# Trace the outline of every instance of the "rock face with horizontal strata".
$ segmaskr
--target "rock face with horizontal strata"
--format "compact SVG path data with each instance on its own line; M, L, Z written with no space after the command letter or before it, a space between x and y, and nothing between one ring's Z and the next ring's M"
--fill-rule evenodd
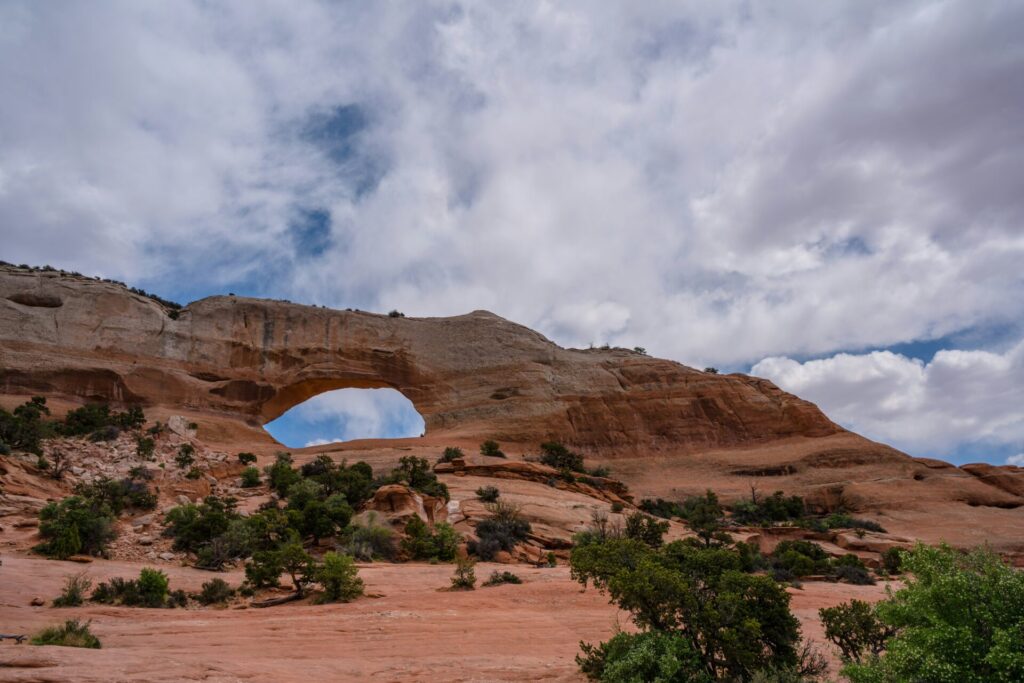
M315 394L339 388L395 388L411 400L426 422L426 438L321 448L345 458L354 448L377 467L393 466L399 447L435 459L443 446L457 445L471 452L483 439L497 439L518 459L546 440L558 440L585 453L589 462L611 464L615 477L628 484L635 499L662 496L675 499L713 487L725 500L778 489L800 494L820 508L844 507L879 521L891 531L911 537L969 545L987 542L1008 552L1024 552L1024 498L1019 487L1020 471L1009 468L958 468L938 461L918 460L840 428L815 406L755 377L706 373L623 349L565 350L533 331L483 311L450 318L404 318L229 296L211 297L191 304L174 317L160 303L115 284L82 277L3 266L0 270L0 403L7 405L34 394L75 402L94 400L144 404L149 415L187 414L220 449L254 450L268 456L276 447L259 427Z
M756 442L794 436L819 437L843 431L812 404L784 392L766 380L740 375L714 375L626 350L565 350L533 331L482 310L452 318L403 318L228 296L211 297L191 304L174 320L160 304L115 284L45 272L28 272L0 268L0 391L10 394L35 393L215 411L265 423L306 399L333 388L393 387L409 398L425 420L426 428L522 443L557 438L589 449L699 449Z

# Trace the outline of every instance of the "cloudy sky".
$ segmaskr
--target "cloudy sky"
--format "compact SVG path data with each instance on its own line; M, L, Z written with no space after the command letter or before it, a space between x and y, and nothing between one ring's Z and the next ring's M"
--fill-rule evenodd
M1024 461L1024 46L1024 3L1009 0L798 2L299 2L3 2L0 15L0 259L61 267L121 279L182 302L224 291L415 315L449 315L484 308L538 329L562 345L635 345L688 364L758 374L818 403L840 423L911 452L957 460ZM325 399L291 426L321 424L305 441L352 437L361 429L417 432L400 398ZM330 417L340 407L352 412L348 421Z

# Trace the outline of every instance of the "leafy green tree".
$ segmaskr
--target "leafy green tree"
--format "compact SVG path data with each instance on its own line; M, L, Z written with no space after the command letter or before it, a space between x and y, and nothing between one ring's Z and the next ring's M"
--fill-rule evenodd
M257 456L250 452L240 452L237 456L240 463L247 466L254 464L257 460Z
M260 482L260 472L258 468L252 466L248 466L242 471L241 478L241 486L244 488L252 488L258 486Z
M903 556L903 567L908 575L904 586L876 607L878 619L886 626L895 630L882 655L861 663L849 663L842 673L855 683L886 683L890 681L920 681L930 683L979 683L1024 681L1024 573L1013 569L991 550L982 548L963 554L945 545L934 547L919 544Z
M661 521L640 512L634 512L626 516L626 522L624 532L626 537L642 541L653 549L662 546L664 534L668 531L669 525L668 521Z
M609 595L612 602L631 613L633 620L642 631L662 633L687 642L698 665L685 673L690 676L705 675L707 680L728 679L746 680L755 672L771 668L795 670L801 665L798 622L789 610L789 597L785 590L769 577L745 574L738 570L741 563L738 553L729 549L676 541L656 550L635 539L614 539L574 548L570 561L573 578L585 585L591 583Z
M293 461L291 454L284 452L279 452L273 464L265 468L270 488L283 497L287 494L289 487L301 479L301 475L292 467Z
M433 530L418 517L412 517L406 525L405 530L406 537L401 543L401 548L411 560L427 560L434 559L447 562L454 560L459 540L459 536L452 526L443 522L435 524Z
M819 615L825 628L825 636L839 648L844 661L861 663L868 656L876 657L884 651L888 639L895 633L894 629L882 623L872 605L860 600L853 601L829 608L819 609Z
M704 496L697 496L689 498L684 505L685 517L694 533L703 541L706 547L718 544L728 543L731 539L723 530L725 521L724 512L716 494L710 488Z
M560 470L567 470L577 472L584 472L584 461L583 456L570 450L560 443L556 442L545 442L540 445L542 453L540 457L541 463Z
M192 552L199 552L203 546L227 531L232 520L238 519L239 516L235 509L237 502L232 498L219 498L215 496L207 496L201 505L189 504L173 507L165 517L165 535L174 538L174 549Z
M358 570L352 557L334 552L328 552L324 555L322 563L314 572L315 579L324 589L322 602L348 602L363 594L364 586L363 581L358 576Z
M161 607L166 602L169 590L169 580L166 574L160 570L149 568L143 568L138 579L139 591L143 606L150 607Z
M43 507L40 513L39 535L45 541L34 549L48 556L64 559L75 554L104 555L107 545L116 535L113 529L114 515L106 504L88 499L81 496L71 496L57 503L52 502Z
M37 396L17 407L11 413L0 407L0 452L7 452L11 449L15 449L30 452L38 455L41 454L41 440L50 433L51 427L42 418L50 413L44 397Z
M691 642L672 634L656 631L649 631L635 634L619 632L608 641L596 646L581 642L582 655L577 655L576 660L582 672L590 678L611 683L713 683L714 679L703 669Z

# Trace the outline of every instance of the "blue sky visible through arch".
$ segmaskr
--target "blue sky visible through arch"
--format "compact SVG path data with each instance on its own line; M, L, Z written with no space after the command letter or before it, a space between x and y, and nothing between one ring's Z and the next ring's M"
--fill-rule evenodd
M424 421L410 401L395 389L341 389L320 394L292 408L280 417L265 425L265 429L276 439L290 449L358 439L416 437L424 433Z

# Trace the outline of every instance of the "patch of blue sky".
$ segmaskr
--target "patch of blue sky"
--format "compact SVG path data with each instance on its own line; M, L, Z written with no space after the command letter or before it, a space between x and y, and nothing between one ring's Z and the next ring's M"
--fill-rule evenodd
M421 436L425 430L424 421L410 401L395 389L342 389L318 395L294 407L263 427L278 441L289 448L295 448L361 439L400 438Z

